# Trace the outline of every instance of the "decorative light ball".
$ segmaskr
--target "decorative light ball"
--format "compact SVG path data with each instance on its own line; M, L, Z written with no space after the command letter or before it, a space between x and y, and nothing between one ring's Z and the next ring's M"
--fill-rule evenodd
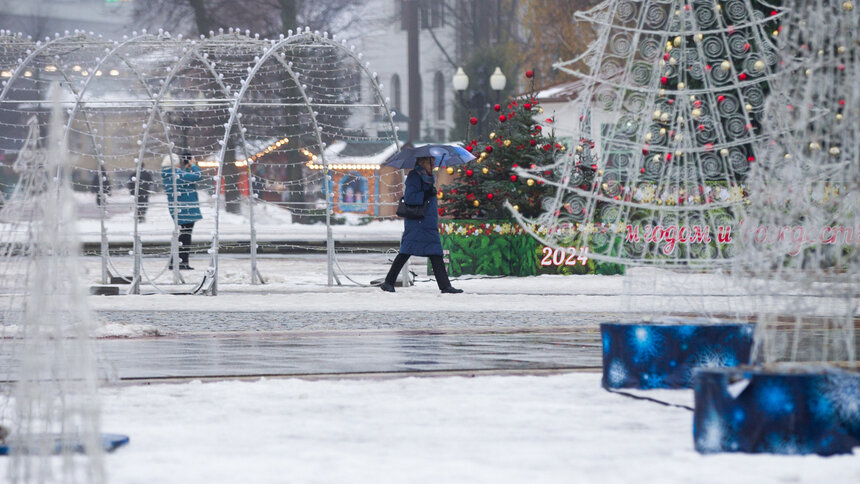
M677 133L674 137L674 140L677 142L679 142L683 140L683 136L681 133Z
M660 128L659 132L661 136L666 134L666 128Z
M514 205L513 208L516 211L520 210L519 209L518 205Z
M532 78L534 74L532 70L528 70L525 72L525 76L528 78Z
M729 150L725 148L724 148L720 150L720 154L725 157L729 155Z
M655 110L652 116L653 119L656 120L660 118L661 114L662 114L660 110L658 109L659 110Z
M753 65L755 71L761 71L765 68L765 64L762 60L758 60L754 63L754 67Z
M662 89L662 87L659 91L659 97L664 97L665 95L665 89Z
M820 144L816 142L811 142L809 145L809 149L815 151L820 150Z
M660 120L663 122L667 122L669 119L669 114L667 113L662 113L660 117Z
M832 156L839 156L841 152L839 147L835 146L829 149L829 154Z
M678 150L674 152L676 157L681 157L683 155L682 151Z
M491 132L489 135L490 140L491 139L494 139L496 135L496 133L495 132Z
M494 110L498 112L499 110L500 112L501 106L499 104L495 104L493 108L494 108Z
M703 39L703 34L701 33L699 33L694 36L695 43L696 42L701 42Z
M792 158L790 153L789 155L788 153L784 155L784 159L788 160Z
M727 71L730 70L731 66L730 62L727 60L725 60L721 62L720 67L723 71Z
M678 59L674 57L670 57L669 62L669 64L673 66L677 65Z
M702 115L702 111L700 108L696 108L691 111L692 118L698 118Z
M652 157L652 161L655 162L659 162L660 160L660 155L655 155Z
M671 41L667 41L665 48L666 51L668 52L672 50L673 49L673 45Z
M576 151L579 153L580 153L584 150L583 149L582 145L577 145L576 147Z
M437 199L442 199L444 197L444 193L442 191L438 191L437 194Z
M652 134L651 132L647 132L645 136L645 140L646 142L650 142L652 138Z
M679 125L683 126L685 121L683 117L684 116L678 116L676 120Z
M846 48L845 47L840 45L840 46L837 47L837 52L840 54L844 54L846 50Z
M677 85L677 89L679 89L680 90L685 88L685 83L683 82L679 82Z
M475 200L474 199L473 204L474 207L478 207L480 204L481 203L477 200Z
M483 167L481 171L482 171L483 174L487 174L489 171L487 167Z
M843 115L841 113L837 113L835 117L837 121L841 121L843 119Z
M503 144L507 147L510 146L511 142L511 140L510 139L506 139Z
M745 110L749 112L753 110L753 106L751 104L747 103L746 105L745 103Z
M681 38L680 36L676 36L673 40L673 46L675 47L679 47L681 43Z
M446 173L450 175L454 173L454 169L451 167L447 167L446 169Z
M842 3L842 7L845 12L853 10L853 3L850 1L846 1Z

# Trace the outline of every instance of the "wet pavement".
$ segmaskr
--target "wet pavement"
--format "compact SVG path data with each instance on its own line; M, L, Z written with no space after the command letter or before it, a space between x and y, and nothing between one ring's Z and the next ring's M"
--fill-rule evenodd
M561 313L435 313L431 319L426 313L383 312L363 313L322 312L298 313L211 312L153 312L116 311L97 313L104 322L153 325L162 336L141 338L108 338L97 341L102 363L112 378L120 380L144 380L298 375L307 376L486 371L522 372L571 369L599 369L601 362L598 323L612 317L598 314L576 317Z

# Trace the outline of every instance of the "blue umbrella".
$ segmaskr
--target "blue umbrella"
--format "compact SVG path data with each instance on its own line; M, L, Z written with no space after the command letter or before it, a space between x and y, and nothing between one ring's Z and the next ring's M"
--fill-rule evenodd
M387 161L382 165L402 169L411 169L415 167L418 158L427 157L433 157L435 167L441 167L452 166L465 164L477 158L463 148L458 146L442 145L425 145L415 148L404 148Z

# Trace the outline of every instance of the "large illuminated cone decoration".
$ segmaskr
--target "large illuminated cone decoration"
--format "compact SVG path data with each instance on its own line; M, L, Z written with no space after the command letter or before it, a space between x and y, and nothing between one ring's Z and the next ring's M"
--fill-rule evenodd
M852 361L856 360L854 318L860 305L857 290L860 285L860 150L860 54L856 38L860 28L860 14L852 1L794 0L781 39L784 74L773 84L788 99L770 99L763 130L773 139L763 147L760 160L748 177L749 202L744 223L736 238L738 273L751 294L758 294L759 330L755 351L763 361ZM788 293L792 298L783 298L776 312L771 301ZM788 323L795 325L792 332L776 331Z
M649 264L684 264L725 262L734 251L726 236L741 216L747 176L765 139L760 127L770 82L778 75L778 55L774 43L783 13L779 8L753 0L706 1L694 0L609 0L576 16L597 31L597 39L581 57L555 65L586 83L577 101L582 104L578 153L593 147L596 169L593 177L585 177L577 157L563 157L553 166L521 171L520 176L530 176L555 187L555 194L544 202L546 213L537 219L516 218L524 225L545 227L535 234L548 245L567 246L571 236L590 248L592 257L613 262ZM541 177L550 168L555 173L552 180Z

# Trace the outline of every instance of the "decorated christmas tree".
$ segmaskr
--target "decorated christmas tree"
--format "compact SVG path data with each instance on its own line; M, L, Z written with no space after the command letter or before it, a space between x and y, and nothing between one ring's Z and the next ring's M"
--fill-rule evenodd
M457 219L511 219L511 213L504 208L505 201L525 216L534 217L543 212L543 200L552 193L545 181L519 175L514 171L519 167L534 168L553 165L558 157L563 156L566 148L556 141L552 130L553 118L543 118L543 111L532 93L512 99L508 103L494 105L494 129L487 140L472 139L466 142L466 149L477 156L476 160L456 170L457 176L452 184L441 187L438 196L441 202L440 213ZM545 178L552 179L552 172L549 168L544 174ZM528 70L525 74L531 82L533 72ZM471 125L477 124L478 120L474 117L469 120ZM456 169L448 167L449 174L453 174Z
M552 186L553 194L545 199L543 215L536 218L511 210L524 227L539 226L550 228L545 234L534 233L547 245L562 245L563 227L576 227L582 244L589 246L593 258L624 263L686 264L724 260L731 255L730 230L742 218L746 177L766 139L760 128L770 81L778 75L778 55L773 41L779 34L782 13L771 5L755 0L730 0L719 2L700 0L609 0L576 16L597 30L597 39L581 57L556 65L584 82L580 98L582 117L580 136L594 141L596 174L584 183L573 160L546 166L520 167L518 176L531 176ZM573 149L592 148L590 140ZM583 63L588 67L580 71L572 68Z

